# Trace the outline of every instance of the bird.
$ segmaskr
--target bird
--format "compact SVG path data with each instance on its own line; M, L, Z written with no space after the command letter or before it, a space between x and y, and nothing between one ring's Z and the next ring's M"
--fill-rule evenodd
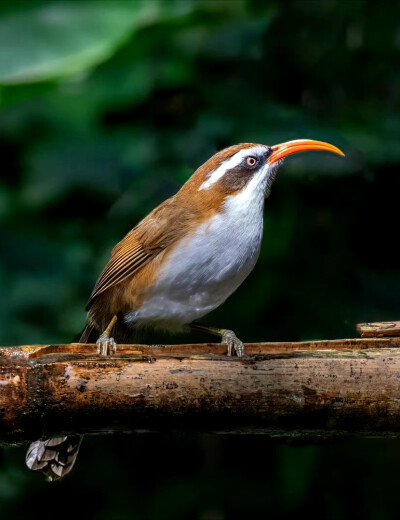
M271 146L253 143L240 143L219 151L198 168L176 194L162 203L132 229L113 249L109 261L97 281L86 307L88 313L87 324L80 339L81 343L96 343L98 354L104 356L115 354L118 342L125 342L133 332L147 328L177 332L186 328L203 331L219 337L227 348L227 355L243 356L245 352L244 344L232 330L204 325L199 320L221 305L241 284L254 268L260 252L263 233L264 203L269 194L279 167L288 155L316 149L344 156L343 152L332 144L309 139L298 139ZM42 470L50 480L57 480L69 472L74 465L81 440L81 436L62 436L51 439L35 441L29 448L26 461L29 468Z

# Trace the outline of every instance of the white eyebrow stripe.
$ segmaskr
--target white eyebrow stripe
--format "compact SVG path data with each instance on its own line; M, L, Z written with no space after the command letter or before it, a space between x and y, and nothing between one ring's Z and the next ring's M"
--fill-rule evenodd
M197 191L208 189L221 178L229 170L240 164L244 157L248 155L254 154L261 153L265 151L265 147L259 146L255 146L250 148L245 148L241 150L228 159L222 162L219 167L212 171L207 175L207 179L201 185Z

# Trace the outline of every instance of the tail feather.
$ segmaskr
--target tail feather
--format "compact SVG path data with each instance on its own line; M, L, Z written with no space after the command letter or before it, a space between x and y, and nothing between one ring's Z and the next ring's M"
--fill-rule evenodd
M74 435L68 436L55 437L45 440L39 440L34 442L29 446L26 457L26 464L29 469L42 471L46 476L48 481L54 481L59 480L68 474L72 469L75 463L79 450L80 445L82 440L82 436Z
M97 338L98 338L99 334L93 326L87 325L86 326L79 340L79 343L89 343L96 342Z

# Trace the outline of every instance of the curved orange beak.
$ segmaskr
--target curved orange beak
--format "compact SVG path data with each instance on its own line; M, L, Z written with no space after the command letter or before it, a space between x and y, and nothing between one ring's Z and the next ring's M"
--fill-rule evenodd
M270 156L268 157L267 162L271 165L289 155L300 152L312 150L318 150L331 152L339 155L344 156L344 153L340 149L333 145L324 142L312 140L305 139L301 140L294 140L290 141L277 145L271 147L272 152Z

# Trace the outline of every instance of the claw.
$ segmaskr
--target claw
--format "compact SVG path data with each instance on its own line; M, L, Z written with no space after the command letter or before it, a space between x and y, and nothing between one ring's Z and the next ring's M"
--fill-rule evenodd
M242 357L244 354L244 345L242 341L238 338L233 331L229 330L225 330L222 335L221 342L226 344L228 348L227 356L232 356L232 348L238 357Z
M117 348L117 345L114 339L105 334L102 334L98 339L96 343L97 347L97 354L104 356L108 356L109 352L110 348L114 354L115 353Z

